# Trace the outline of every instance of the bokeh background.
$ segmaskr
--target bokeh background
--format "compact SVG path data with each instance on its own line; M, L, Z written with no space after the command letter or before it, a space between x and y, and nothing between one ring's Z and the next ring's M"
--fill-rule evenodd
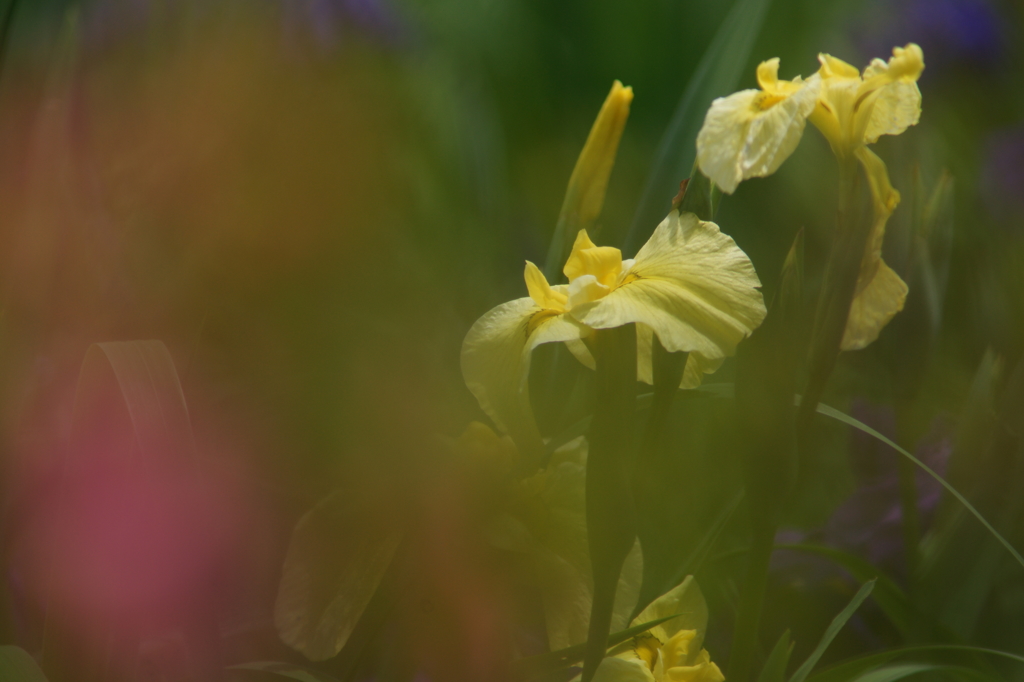
M229 499L230 532L216 539L231 587L218 591L223 629L236 634L229 661L296 656L276 640L270 614L290 531L298 516L334 489L348 490L371 517L380 508L436 508L453 490L428 444L439 434L454 437L482 414L460 380L460 342L473 320L495 304L523 295L523 259L543 262L571 169L612 80L633 86L636 95L601 219L598 243L620 244L633 217L671 114L731 3L508 0L6 0L1 3L0 100L0 459L8 582L3 594L0 639L31 647L41 636L20 556L35 511L63 466L80 368L89 345L105 340L164 340L179 372L200 454L218 474L213 498ZM882 431L893 432L895 395L912 382L911 437L944 472L977 370L988 357L997 389L1024 352L1024 10L1008 0L774 0L736 89L753 86L756 62L778 55L783 78L814 72L820 50L861 66L912 40L925 50L922 123L876 145L905 201L890 223L886 260L899 264L917 203L948 173L954 189L941 217L952 236L937 295L941 314L927 338L893 323L872 348L844 356L827 398ZM774 176L745 183L722 203L716 222L750 255L770 297L794 234L805 228L808 281L820 279L834 218L837 174L825 141L811 129L795 154ZM901 573L893 455L837 429L832 452L789 510L789 538L823 538ZM765 631L793 628L798 651L808 651L854 584L840 571L780 553ZM684 511L693 525L740 484L726 446L683 475L668 478L690 502ZM728 549L743 546L739 527L701 579L712 606L712 653L726 657L737 570ZM729 427L703 402L679 428L714 445ZM1018 577L985 593L1009 612L1024 601ZM846 651L888 644L867 626L850 631ZM991 634L993 647L1022 634L1018 628ZM939 493L921 488L933 508Z

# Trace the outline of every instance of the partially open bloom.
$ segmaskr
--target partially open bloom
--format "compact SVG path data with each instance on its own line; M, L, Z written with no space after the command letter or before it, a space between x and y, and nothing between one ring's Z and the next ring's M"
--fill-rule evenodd
M638 379L651 381L651 344L655 333L666 350L691 352L681 385L688 388L699 384L703 373L714 371L761 322L766 313L757 276L749 259L714 223L698 220L694 214L671 212L633 259L623 260L619 248L595 246L584 229L580 231L563 271L570 283L552 286L533 263L526 262L525 278L529 296L497 306L481 317L470 329L463 344L461 362L465 383L497 426L515 437L538 438L526 391L531 351L542 343L564 342L576 358L591 368L595 363L585 341L596 331L636 323L638 338Z
M603 660L594 677L594 682L723 682L725 678L706 650L702 648L708 616L706 603L693 577L689 575L681 584L650 604L630 625L635 626L675 614L679 616L661 624L613 649L610 656Z
M918 122L921 109L921 96L916 82L924 67L923 54L919 46L912 43L903 48L895 48L888 63L875 58L861 75L855 67L827 54L819 54L820 69L805 81L798 77L791 81L777 80L778 58L763 62L756 71L761 90L745 90L713 101L697 140L697 157L701 170L726 193L732 193L742 180L772 174L794 150L808 120L823 133L838 158L847 158L864 145L874 143L883 134L897 135Z

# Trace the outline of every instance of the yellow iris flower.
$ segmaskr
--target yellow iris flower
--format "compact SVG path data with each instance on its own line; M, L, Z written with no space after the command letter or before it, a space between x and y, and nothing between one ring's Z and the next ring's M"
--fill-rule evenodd
M806 80L797 77L792 82L777 79L779 60L775 58L760 64L756 72L760 90L744 90L713 101L697 140L697 157L700 169L726 193L732 193L742 180L772 174L796 148L808 119L824 134L837 157L844 160L866 144L874 143L883 134L896 135L918 122L921 109L921 96L916 82L924 67L921 48L912 43L903 48L895 48L888 63L875 58L861 75L855 67L827 54L819 54L820 70Z
M753 264L729 236L722 234L716 224L699 220L692 213L671 212L633 259L623 260L619 248L595 246L584 229L579 232L563 271L570 283L552 286L533 263L526 262L525 279L529 296L499 305L482 316L469 331L462 346L461 365L466 384L498 427L529 444L540 442L526 388L532 350L543 343L564 342L579 361L592 368L595 362L585 342L595 331L636 323L638 339L638 379L651 382L651 345L655 333L668 351L690 351L681 387L698 386L703 373L714 371L761 322L766 312Z
M613 649L610 656L604 659L596 672L593 682L723 682L725 678L706 650L702 648L708 617L706 603L693 577L689 576L678 586L653 602L631 622L631 627L675 614L680 615L659 625Z
M887 220L899 202L899 193L891 187L884 162L866 147L883 135L897 135L918 122L921 110L921 95L916 83L924 67L922 48L912 43L903 48L895 48L888 63L876 58L862 73L848 63L826 54L819 55L820 69L808 79L778 80L778 58L761 63L756 73L761 90L745 90L713 102L697 140L698 162L702 171L724 191L731 194L743 179L772 174L797 146L807 120L823 133L841 164L856 158L864 169L872 193L874 218L840 349L859 350L874 341L885 324L903 308L908 286L880 257Z

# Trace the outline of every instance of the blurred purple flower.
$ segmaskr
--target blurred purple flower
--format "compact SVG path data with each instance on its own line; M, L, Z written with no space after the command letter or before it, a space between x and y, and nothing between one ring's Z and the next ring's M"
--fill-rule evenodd
M898 453L871 436L855 430L851 434L850 457L855 476L860 482L858 489L836 509L820 530L809 533L785 531L779 535L779 542L811 542L844 550L862 557L892 576L905 576L902 532L903 516L900 502ZM952 450L951 428L940 418L917 446L915 456L942 476ZM928 527L941 498L942 490L940 484L923 471L917 468L915 478L922 531ZM892 410L861 403L853 405L853 416L892 438L895 429Z
M897 0L893 2L877 3L867 14L872 18L856 30L855 39L867 57L886 57L894 46L901 46L909 42L919 43L924 51L927 67L922 77L930 79L952 67L965 68L973 70L989 70L998 65L1003 56L1005 41L1000 25L1006 20L988 0ZM880 13L888 19L881 24L877 20Z
M401 43L406 34L406 28L393 6L386 0L285 0L281 4L286 33L293 35L311 34L322 49L333 49L340 43L342 34L347 26L362 35L393 46Z

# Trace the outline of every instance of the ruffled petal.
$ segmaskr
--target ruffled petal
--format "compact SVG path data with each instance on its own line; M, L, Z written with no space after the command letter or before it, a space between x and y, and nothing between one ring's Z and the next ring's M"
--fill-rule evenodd
M583 324L594 329L612 328L635 322L652 327L667 350L696 352L708 359L717 359L733 354L737 344L760 324L766 314L759 280L749 259L730 237L721 233L716 224L699 220L691 213L679 214L673 211L658 227L648 242L641 249L621 285L603 298L571 309L570 314Z
M630 623L631 627L676 614L677 617L653 627L649 632L664 645L677 633L684 630L692 630L696 633L690 644L691 649L697 650L701 648L707 627L708 611L705 600L693 576L688 576L680 584L651 603Z
M638 380L653 385L653 366L652 353L654 332L651 328L643 324L636 324L637 338ZM683 389L690 389L698 387L702 382L704 375L712 373L718 370L724 361L724 357L714 360L709 360L695 352L688 356L680 386Z
M877 96L864 134L865 142L869 144L876 142L881 135L897 135L918 122L921 112L921 94L916 82L911 81L897 80L881 88Z
M521 448L535 448L541 441L530 405L527 384L531 352L537 346L544 343L576 341L589 332L569 316L542 309L528 297L499 305L478 319L469 331L462 345L461 364L464 380L484 411L501 431L508 432Z
M795 149L802 135L807 118L814 109L819 85L817 76L805 82L795 81L788 85L799 85L789 93L781 92L775 93L758 90L744 90L713 101L697 139L697 157L700 169L725 192L731 194L743 179L771 175Z

